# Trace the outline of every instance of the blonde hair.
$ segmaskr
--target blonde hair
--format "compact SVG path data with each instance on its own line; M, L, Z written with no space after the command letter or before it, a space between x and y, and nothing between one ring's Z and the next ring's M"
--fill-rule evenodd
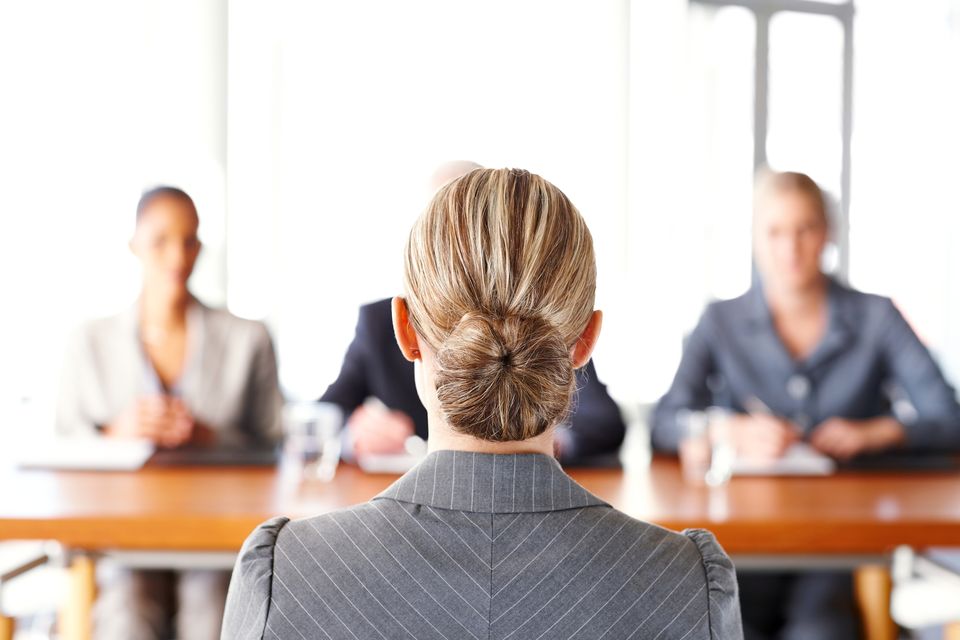
M405 253L405 290L410 319L417 332L436 352L436 391L445 420L455 431L490 441L515 441L537 436L563 419L568 410L575 382L571 350L586 327L594 308L596 269L591 235L580 214L561 191L539 176L517 169L476 169L440 188L411 231Z
M825 194L813 179L807 175L799 172L775 172L768 169L762 169L757 173L755 181L754 201L755 213L772 197L788 193L798 193L807 197L817 210L825 226L830 227L829 207Z

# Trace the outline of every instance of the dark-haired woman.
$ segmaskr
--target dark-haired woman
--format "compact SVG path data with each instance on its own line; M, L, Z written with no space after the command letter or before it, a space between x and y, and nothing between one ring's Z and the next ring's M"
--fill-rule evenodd
M60 435L147 439L164 448L188 446L263 446L278 437L282 403L272 342L264 325L204 306L191 295L187 284L200 250L198 214L191 198L178 188L160 187L144 193L137 207L135 232L129 246L142 265L142 286L138 301L124 313L86 323L73 338L66 356L57 411L57 428ZM99 639L170 638L172 621L178 638L210 639L218 636L228 578L226 572L195 571L173 572L128 571L104 562L99 575L101 594L95 610L95 637Z

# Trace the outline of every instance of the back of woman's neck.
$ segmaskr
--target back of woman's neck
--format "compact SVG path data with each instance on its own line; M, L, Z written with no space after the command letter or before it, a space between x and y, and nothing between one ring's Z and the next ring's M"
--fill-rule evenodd
M552 428L538 436L521 441L495 442L484 440L456 432L445 422L431 418L429 424L428 451L451 450L480 453L501 454L510 454L533 453L554 456L554 437Z

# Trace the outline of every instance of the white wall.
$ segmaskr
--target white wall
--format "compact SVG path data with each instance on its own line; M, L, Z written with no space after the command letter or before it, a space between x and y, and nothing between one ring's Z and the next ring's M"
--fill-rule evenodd
M51 414L65 334L83 318L115 312L133 302L140 281L136 263L127 250L137 199L144 188L166 181L183 187L195 197L201 213L201 236L206 245L192 285L204 299L216 304L224 302L225 134L226 1L95 0L83 1L0 2L0 208L4 229L0 236L0 296L5 301L0 322L0 410L30 396L43 417ZM50 419L40 419L45 429Z
M917 0L908 7L892 0L876 0L858 7L855 46L855 88L851 204L851 281L859 287L892 296L920 335L932 348L956 385L960 382L960 258L957 251L960 226L960 82L960 6L939 0Z
M564 189L589 222L598 248L601 278L600 305L615 305L623 292L611 285L622 281L627 257L626 237L628 20L626 2L493 1L481 3L367 1L344 3L289 2L273 3L237 2L231 5L230 147L230 306L238 312L269 316L278 336L282 375L290 392L310 397L322 392L335 375L354 328L358 304L401 292L401 251L410 226L430 196L427 181L435 166L450 159L470 159L488 166L518 166L540 173Z

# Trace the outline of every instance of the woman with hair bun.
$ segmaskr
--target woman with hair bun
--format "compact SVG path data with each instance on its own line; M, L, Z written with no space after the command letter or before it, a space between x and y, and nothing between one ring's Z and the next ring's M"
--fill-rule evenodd
M565 474L552 456L554 429L569 410L575 370L587 362L600 332L602 315L593 309L596 272L591 236L581 216L562 192L545 180L526 171L477 169L443 186L414 225L405 252L405 296L393 300L395 333L400 349L415 365L416 386L429 416L429 456L370 503L296 522L277 517L256 528L242 548L230 588L222 638L576 638L741 639L733 565L709 532L699 530L676 533L627 517L585 490Z

